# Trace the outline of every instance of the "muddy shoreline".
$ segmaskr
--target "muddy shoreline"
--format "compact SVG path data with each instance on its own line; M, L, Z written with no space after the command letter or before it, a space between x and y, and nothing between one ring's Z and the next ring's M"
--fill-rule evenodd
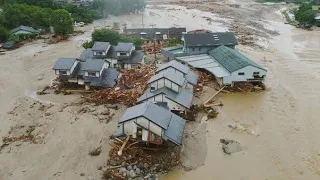
M268 69L266 84L267 91L259 93L241 93L221 94L216 101L223 101L224 106L219 109L220 114L215 120L202 121L201 117L196 123L187 127L182 154L183 165L188 171L178 168L161 179L299 179L318 179L320 175L320 143L317 138L320 134L316 127L320 126L318 109L320 100L320 31L304 31L284 24L284 20L278 12L283 6L264 6L250 0L236 1L227 1L205 0L200 5L183 1L174 1L189 8L170 4L165 0L154 2L144 11L144 27L155 24L159 27L186 26L187 30L202 29L210 29L214 31L222 31L233 30L231 24L238 23L239 28L250 25L242 31L250 31L258 46L240 45L236 48ZM77 113L83 107L72 104L80 99L78 95L66 96L54 95L34 96L34 92L46 86L55 76L51 69L58 57L78 57L82 50L81 44L89 39L93 29L104 24L104 20L99 20L83 28L85 34L71 38L70 41L43 47L44 42L37 41L0 56L0 84L2 88L0 92L0 137L6 136L10 130L15 137L26 132L30 126L36 128L32 131L42 139L36 144L28 142L14 143L7 146L0 152L0 179L18 180L23 179L67 179L74 180L90 178L100 179L102 175L99 167L105 165L109 149L108 138L115 130L117 121L124 111L125 107L113 112L111 117L103 117L103 111L109 107L102 106L82 105L90 108L90 113ZM108 18L105 22L111 25L115 22L126 23L128 27L142 27L142 14L134 14ZM222 153L220 139L234 139L243 146L243 151L229 155ZM99 145L102 138L102 154L97 158L88 156L88 152ZM202 98L210 97L214 90L207 88ZM241 128L232 129L234 124ZM42 102L36 102L38 97ZM205 8L210 8L207 13Z

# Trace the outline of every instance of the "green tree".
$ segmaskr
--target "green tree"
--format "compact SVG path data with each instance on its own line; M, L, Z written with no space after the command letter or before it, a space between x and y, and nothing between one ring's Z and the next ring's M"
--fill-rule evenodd
M313 24L314 22L315 24L315 15L316 15L315 11L311 10L313 9L308 9L310 10L305 11L302 13L301 14L298 18L297 20L300 22Z
M92 41L96 42L97 41L108 42L113 45L117 45L117 44L120 40L121 37L120 36L119 32L109 29L97 29L99 30L95 30L92 34Z
M50 23L51 26L53 26L55 33L58 34L65 35L73 32L73 29L71 17L67 10L59 9L58 10L54 10L51 16Z

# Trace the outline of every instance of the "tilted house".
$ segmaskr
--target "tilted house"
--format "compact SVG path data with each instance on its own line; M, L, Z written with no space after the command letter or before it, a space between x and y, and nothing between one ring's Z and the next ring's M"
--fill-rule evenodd
M135 50L135 47L133 43L120 43L119 42L117 46L113 46L106 42L96 42L92 48L85 49L82 53L80 57L81 60L90 59L104 59L108 63L110 67L117 68L117 67L122 68L132 68L145 64L145 56L144 52Z
M119 73L116 69L108 68L108 64L104 60L100 59L88 59L84 61L79 59L73 58L59 58L56 63L53 69L62 81L81 85L85 85L86 89L88 89L91 87L111 87L115 86L118 78Z
M126 111L118 123L120 125L118 130L120 135L130 135L134 138L140 139L148 143L157 144L162 144L163 140L172 142L177 145L181 145L186 121L163 107L157 105L153 103L143 103L132 107L126 110Z
M215 76L217 80L220 85L233 85L237 82L260 82L264 81L267 71L267 70L263 68L259 65L253 61L236 50L225 46L221 46L208 52L208 54L195 55L187 56L177 57L177 60L187 63L191 66L196 67L194 68L204 69L211 73Z
M162 73L168 71L173 71L181 76L185 77L186 81L187 79L188 86L195 85L197 85L198 78L199 78L197 74L192 71L191 71L189 67L175 60L169 62L164 64L161 66L156 70L156 74Z
M138 103L147 102L162 102L167 103L167 105L171 111L182 112L186 112L186 110L190 108L192 104L193 94L193 86L197 84L198 76L194 73L190 71L189 67L185 66L178 62L170 62L163 65L157 69L157 74L150 78L148 82L148 88L142 96L138 98Z

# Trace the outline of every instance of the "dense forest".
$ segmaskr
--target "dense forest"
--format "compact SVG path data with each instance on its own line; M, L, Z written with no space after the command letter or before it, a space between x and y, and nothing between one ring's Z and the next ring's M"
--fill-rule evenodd
M4 39L8 38L8 34L9 30L16 27L21 25L30 26L36 29L48 29L53 24L57 24L56 22L52 22L52 17L54 12L63 12L61 11L55 11L60 9L66 11L70 13L72 22L76 21L79 22L91 23L95 19L97 19L109 14L116 15L131 13L135 13L143 10L146 6L145 0L94 0L93 3L86 7L79 7L71 3L60 3L55 0L5 0L0 2L1 7L0 16L0 39Z

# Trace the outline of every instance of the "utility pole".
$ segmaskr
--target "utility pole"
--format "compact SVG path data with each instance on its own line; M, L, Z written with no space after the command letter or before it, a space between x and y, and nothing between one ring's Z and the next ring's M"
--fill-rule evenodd
M149 26L153 27L152 28L154 33L153 36L153 46L154 50L153 48L154 52L155 64L157 64L156 48L156 34L154 26L155 28L155 24L153 24Z

